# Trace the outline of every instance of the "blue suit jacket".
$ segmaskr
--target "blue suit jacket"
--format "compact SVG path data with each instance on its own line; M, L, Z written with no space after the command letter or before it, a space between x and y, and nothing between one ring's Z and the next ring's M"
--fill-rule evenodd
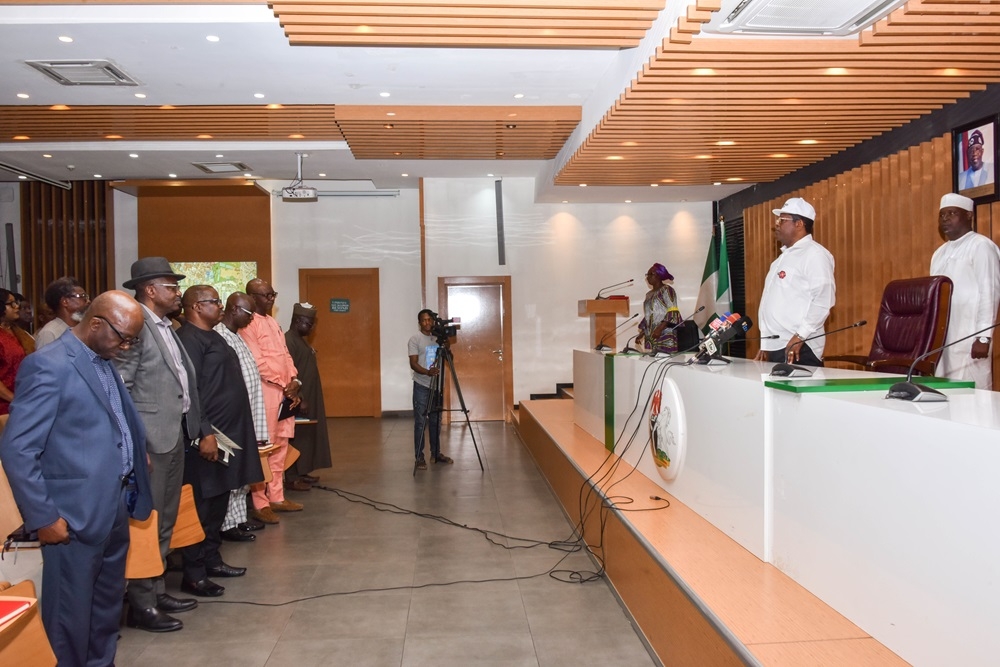
M110 404L91 361L70 329L56 341L24 359L17 376L9 420L0 440L0 457L27 529L34 530L52 524L61 516L67 521L70 531L81 543L95 545L107 539L115 520L121 496L121 457L119 447L123 440ZM148 517L152 508L144 429L134 405L118 373L113 372L131 433L138 495L133 517L141 520Z

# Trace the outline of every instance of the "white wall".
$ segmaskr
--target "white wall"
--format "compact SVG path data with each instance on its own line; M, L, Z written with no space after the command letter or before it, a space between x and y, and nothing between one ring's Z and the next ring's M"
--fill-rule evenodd
M693 312L711 233L711 206L710 202L645 204L534 204L534 179L504 179L503 184L507 265L498 266L494 178L478 179L424 179L424 199L427 248L427 307L437 309L437 281L440 276L477 275L511 275L515 401L527 399L531 393L553 393L557 382L572 382L572 349L589 347L589 320L577 315L577 301L594 297L601 287L633 278L636 284L629 291L633 313L641 312L646 268L659 260L673 273L683 315ZM419 191L402 189L398 197L322 197L316 203L284 203L272 197L272 272L274 289L279 292L274 314L284 327L298 298L299 268L380 268L382 405L384 411L410 410L411 382L406 354L406 340L416 329L415 315L422 307L420 289ZM119 285L126 279L137 251L135 198L115 192L116 267ZM619 333L619 345L636 331L633 323ZM285 183L261 182L266 189L279 189Z
M629 294L633 313L641 312L646 286L643 278L651 263L662 262L673 274L682 312L686 317L694 309L711 235L711 203L611 204L534 204L534 179L503 179L503 206L505 222L506 266L498 265L494 179L425 179L424 188L429 307L437 309L437 277L465 275L511 275L515 402L528 398L531 393L553 393L557 382L572 382L572 349L589 347L589 319L577 315L578 300L593 298L601 287L633 278L637 281L630 290L611 292ZM633 323L619 333L620 344L637 330Z

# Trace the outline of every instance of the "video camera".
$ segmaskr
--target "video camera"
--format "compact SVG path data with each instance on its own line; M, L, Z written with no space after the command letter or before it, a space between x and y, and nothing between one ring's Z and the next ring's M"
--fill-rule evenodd
M451 318L446 320L439 317L438 314L432 311L430 314L433 320L431 329L431 333L440 343L449 338L456 336L457 332L460 327L460 318Z

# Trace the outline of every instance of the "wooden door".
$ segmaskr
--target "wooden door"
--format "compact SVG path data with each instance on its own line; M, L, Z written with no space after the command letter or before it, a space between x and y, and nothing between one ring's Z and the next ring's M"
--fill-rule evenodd
M510 278L506 276L493 277L464 277L440 278L439 299L443 318L461 317L461 325L452 347L456 375L471 421L496 421L509 419L513 405L512 390L513 384L510 315ZM445 385L448 404L452 410L460 409L459 396L449 375ZM450 420L464 420L464 416L458 412L450 412Z
M365 269L299 269L299 301L307 301L318 309L317 322L309 342L316 349L327 417L381 416L381 391L379 327L379 276L377 268Z

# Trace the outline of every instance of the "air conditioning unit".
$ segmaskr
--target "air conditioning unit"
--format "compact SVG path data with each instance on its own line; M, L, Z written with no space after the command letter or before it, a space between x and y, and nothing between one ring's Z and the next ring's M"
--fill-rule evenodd
M804 36L839 36L857 33L904 4L905 0L838 0L834 3L827 0L732 0L724 3L717 15L727 17L720 22L713 21L705 28L705 32Z

